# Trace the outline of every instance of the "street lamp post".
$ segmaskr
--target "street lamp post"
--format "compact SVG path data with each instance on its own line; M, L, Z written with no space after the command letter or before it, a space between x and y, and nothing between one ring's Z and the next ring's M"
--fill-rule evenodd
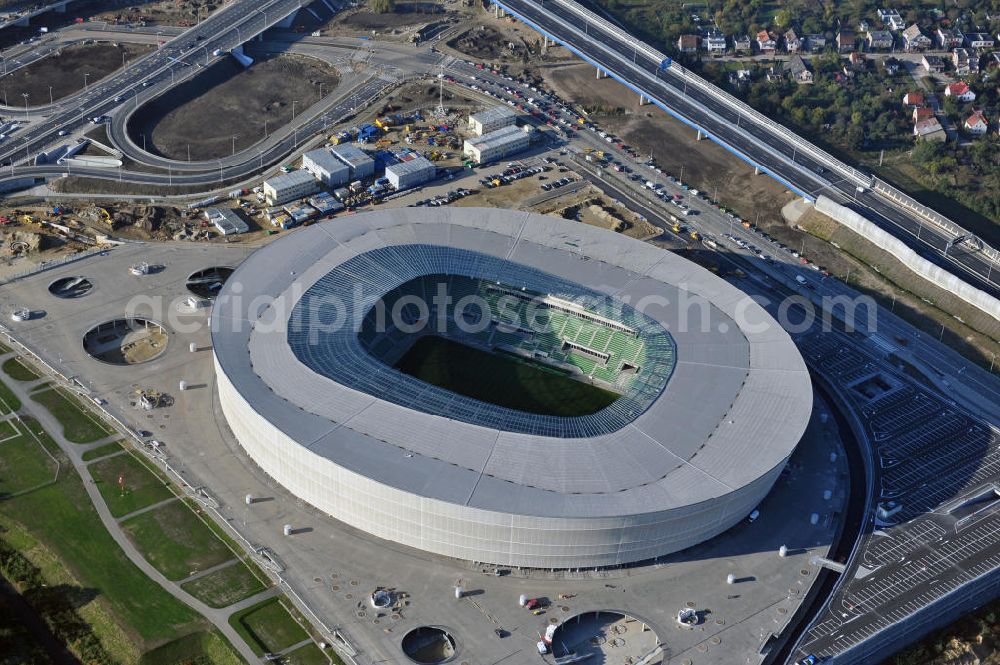
M191 160L190 144L188 144L187 147L187 154L188 162L192 161Z
M268 130L267 123L268 125L268 121L265 117L264 122L264 127L265 139L268 138Z
M235 155L235 142L238 137L238 135L233 135L232 138L232 155Z
M48 86L50 99L50 105L54 105L53 96L53 86L49 85L51 86Z
M295 112L296 108L297 100L293 100L292 105L292 117L293 121L295 117Z
M89 74L90 73L86 72L82 75L84 76L85 90L86 91L90 90L89 89L89 85L88 80Z
M25 108L25 118L26 122L29 118L28 109L28 103L29 93L24 92L26 93L22 93L22 97L24 98Z

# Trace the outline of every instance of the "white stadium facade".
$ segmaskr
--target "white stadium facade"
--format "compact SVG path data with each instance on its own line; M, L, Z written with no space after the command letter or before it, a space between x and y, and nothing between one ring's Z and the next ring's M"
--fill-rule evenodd
M293 494L335 518L378 537L440 555L506 566L566 569L618 566L651 559L701 543L745 518L771 489L805 430L812 408L812 388L804 362L786 331L739 289L674 253L584 224L526 212L458 207L390 209L354 215L300 229L255 252L241 264L217 296L211 321L220 403L235 438L257 465ZM561 309L565 317L616 330L641 351L641 359L615 367L618 399L592 414L568 417L518 411L454 393L398 371L387 360L394 346L410 343L396 330L368 333L374 303L388 293L418 293L434 276L458 291L505 292ZM607 371L608 355L551 333L568 355ZM530 340L532 332L491 322L487 313L480 340Z

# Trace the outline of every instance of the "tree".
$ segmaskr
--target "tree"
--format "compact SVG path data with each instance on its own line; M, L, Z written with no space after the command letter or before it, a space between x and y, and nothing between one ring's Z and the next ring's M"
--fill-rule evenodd
M778 28L782 29L787 28L791 21L791 14L789 10L785 9L781 9L775 13L774 20L774 25Z
M373 13L380 14L390 13L395 11L395 0L369 0L369 8Z

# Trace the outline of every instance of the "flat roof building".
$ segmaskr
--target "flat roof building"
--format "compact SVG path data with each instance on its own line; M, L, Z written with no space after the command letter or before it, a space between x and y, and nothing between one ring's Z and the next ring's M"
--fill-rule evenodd
M327 186L336 186L346 183L350 178L350 167L338 158L327 148L322 148L306 152L303 156L302 167L311 173L314 177Z
M478 137L508 126L514 125L516 121L516 113L507 106L494 106L469 116L469 127Z
M247 232L249 227L236 211L230 208L210 208L205 210L204 214L206 219L223 235L233 235Z
M362 150L351 144L341 144L331 148L332 154L342 162L348 166L350 170L350 180L360 180L373 176L375 169L375 161Z
M319 184L310 172L300 169L276 176L263 182L263 191L267 205L276 206L314 193L319 190Z
M387 166L385 170L385 175L392 187L398 191L415 187L435 178L437 174L437 168L432 162L422 156L415 154L410 159Z
M473 139L467 139L464 143L463 153L479 164L495 161L524 150L529 146L530 138L528 131L514 126L509 126Z

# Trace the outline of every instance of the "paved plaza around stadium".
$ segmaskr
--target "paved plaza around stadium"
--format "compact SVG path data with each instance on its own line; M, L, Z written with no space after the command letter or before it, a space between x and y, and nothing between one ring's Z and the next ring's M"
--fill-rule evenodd
M17 303L37 312L32 320L10 325L13 335L62 372L73 377L138 430L145 430L162 443L168 459L196 486L204 486L220 503L229 524L254 544L270 548L285 567L284 577L327 627L337 627L368 662L407 662L399 645L405 632L422 625L445 626L457 641L456 663L527 662L536 658L534 644L552 619L560 621L594 610L619 611L645 622L665 647L664 662L731 665L756 652L764 636L782 630L821 571L808 561L813 554L825 554L834 536L845 497L847 470L833 418L819 418L830 409L817 398L807 433L775 487L760 506L761 516L753 524L745 519L721 536L647 566L572 573L520 570L495 578L492 567L434 555L373 537L321 514L272 481L248 458L230 432L220 408L205 309L167 316L186 295L186 276L209 266L238 266L248 252L237 246L176 244L129 245L18 281ZM98 362L85 354L79 335L98 323L122 316L127 302L138 294L149 300L134 313L166 322L170 340L164 354L145 364L121 367ZM48 285L59 277L86 275L95 286L83 299L61 300L48 293ZM366 599L377 585L404 592L408 604L398 612L378 617ZM137 387L157 388L175 398L171 407L146 413L129 405ZM691 631L677 628L675 614L689 604L705 614L702 624ZM549 599L553 604L538 617L517 605L520 594ZM629 642L605 649L607 663L624 662ZM127 267L142 260L158 268L141 277L129 276ZM461 584L468 593L461 601L454 598L454 585ZM776 553L782 543L791 549L786 559ZM500 640L494 633L496 627L511 633ZM285 524L293 526L293 536L281 535ZM257 499L251 507L244 504L248 493ZM1 297L11 303L10 285ZM728 573L736 577L734 585L725 583ZM177 390L182 379L189 389Z

